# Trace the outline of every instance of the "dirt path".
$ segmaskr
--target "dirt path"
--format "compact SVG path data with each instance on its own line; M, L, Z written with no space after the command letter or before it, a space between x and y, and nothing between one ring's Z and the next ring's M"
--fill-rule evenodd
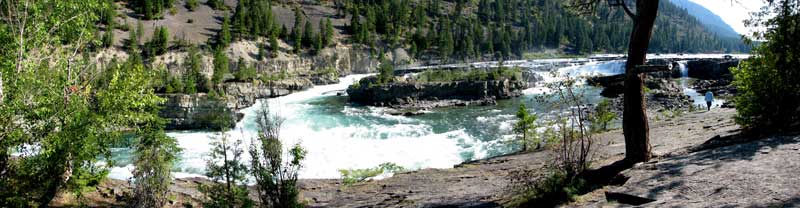
M360 183L346 187L342 186L339 180L305 180L301 182L302 195L310 207L421 207L446 206L469 207L494 207L501 206L500 202L507 197L510 181L509 174L516 170L533 170L541 168L552 158L547 151L543 151L488 159L460 165L451 169L427 169L399 174L387 179ZM654 152L658 155L673 155L682 154L689 147L700 144L715 136L733 134L739 127L733 123L732 118L735 112L733 109L715 109L710 112L701 112L689 113L681 117L651 122L651 135ZM599 165L624 157L624 139L621 130L614 130L598 136L600 143L596 159Z

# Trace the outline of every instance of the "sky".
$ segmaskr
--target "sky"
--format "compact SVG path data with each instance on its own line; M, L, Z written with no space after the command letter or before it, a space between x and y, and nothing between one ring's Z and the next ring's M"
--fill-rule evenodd
M759 11L761 7L765 4L763 0L689 0L705 7L719 16L737 32L741 34L748 34L752 33L752 29L746 27L743 22L751 17L750 13L753 12Z

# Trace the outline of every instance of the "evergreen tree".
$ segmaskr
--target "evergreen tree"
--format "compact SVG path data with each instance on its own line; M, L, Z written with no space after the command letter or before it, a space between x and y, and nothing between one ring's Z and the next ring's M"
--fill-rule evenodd
M186 0L185 4L185 8L191 12L191 11L195 11L198 5L198 0Z
M270 41L271 57L276 58L278 55L280 47L275 34L270 36Z
M302 45L306 47L312 47L314 44L316 37L316 36L312 27L312 23L310 21L306 21L305 24L303 31L302 40Z
M334 29L332 25L330 18L326 18L323 25L323 23L321 19L320 22L320 33L323 38L322 39L322 45L324 46L328 46L332 44L333 43L334 33Z
M224 17L220 32L219 31L218 38L218 42L217 40L218 47L219 47L223 49L228 47L231 42L230 21L228 17Z
M213 9L218 10L223 10L225 9L224 0L208 0L206 3L207 5Z
M227 56L225 52L221 49L217 49L214 53L214 60L213 62L214 66L214 70L211 82L215 85L219 85L224 81L225 75L229 73L229 61Z

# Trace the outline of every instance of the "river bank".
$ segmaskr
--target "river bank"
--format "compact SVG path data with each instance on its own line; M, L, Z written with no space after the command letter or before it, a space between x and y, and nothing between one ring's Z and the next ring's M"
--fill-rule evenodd
M311 207L347 207L368 206L389 207L412 206L447 206L492 207L502 206L514 193L510 176L514 171L539 170L550 161L552 151L541 151L503 156L463 163L452 168L440 169L424 169L396 174L392 177L381 180L367 181L344 187L340 179L300 179L301 199ZM603 196L604 191L618 191L633 190L627 193L639 193L643 190L653 191L654 195L641 197L651 197L668 202L688 186L698 186L702 183L692 183L685 186L663 187L670 181L660 180L656 183L644 183L654 174L673 181L683 180L687 177L701 177L704 172L696 171L718 164L738 164L734 166L722 166L729 175L755 177L757 173L748 168L735 168L746 164L757 166L781 157L784 164L773 170L787 170L788 174L775 174L775 181L794 180L792 172L785 168L797 163L796 157L785 157L785 154L797 154L797 139L775 139L692 152L695 147L701 146L710 139L737 134L740 128L732 119L735 109L717 108L709 112L690 112L681 116L667 119L651 120L651 142L656 156L653 161L636 167L628 172L633 177L623 188L609 187L584 195L570 206L594 206L608 203ZM624 153L624 140L621 130L617 129L598 135L599 144L593 166L598 167L622 158ZM89 206L121 205L119 201L129 189L127 183L121 180L107 179L96 189L85 194ZM196 205L202 196L196 189L197 184L209 182L201 177L177 179L172 185L171 193L174 197L171 207L182 207L186 204ZM721 193L733 193L727 190L739 190L743 187L756 186L745 189L754 190L759 185L734 183L727 188L722 188ZM775 186L772 190L780 196L790 196L793 192L785 188L792 185ZM64 206L70 203L69 197L63 196L54 202L53 206ZM735 179L705 175L715 178L719 187ZM741 156L747 156L766 159L752 161L733 159ZM702 158L701 163L679 163L692 158ZM736 194L724 194L714 200L724 200ZM672 169L688 171L693 173L671 174ZM753 151L738 152L730 148L757 149ZM792 200L786 197L777 197L774 201ZM773 151L763 149L769 145ZM755 156L746 152L756 152Z

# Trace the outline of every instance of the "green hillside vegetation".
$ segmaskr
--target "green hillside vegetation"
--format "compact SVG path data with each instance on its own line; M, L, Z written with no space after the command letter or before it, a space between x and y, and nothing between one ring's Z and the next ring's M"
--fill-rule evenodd
M318 2L318 8L333 8L336 14L321 16L316 26L304 9L314 6L263 0L240 0L227 12L230 19L228 27L219 32L230 32L235 40L266 40L281 39L293 47L292 53L315 55L323 48L337 44L334 30L340 30L348 36L338 39L339 43L350 43L370 48L378 54L397 48L405 48L415 59L446 61L525 58L524 54L549 49L558 49L566 54L625 53L632 22L621 9L611 9L601 3L593 16L578 15L560 1L550 0L455 0L451 1L435 0L374 0L366 1L348 0L332 2ZM686 11L668 1L662 1L650 49L651 53L747 52L751 49L738 38L725 38L717 36ZM275 12L275 5L292 9L293 21L289 23L285 13ZM343 28L335 28L331 23L331 18L347 20ZM264 43L259 50L277 52L276 47ZM227 6L218 5L211 7L226 11ZM137 11L151 11L144 9L133 9ZM215 1L208 4L222 4Z
M585 54L598 52L621 53L625 52L632 23L621 10L611 10L603 5L597 8L597 15L590 17L575 15L559 1L545 0L491 0L469 1L459 0L451 2L438 0L428 1L393 0L359 1L347 1L339 9L353 17L349 27L352 42L375 47L384 44L390 46L407 48L416 57L438 57L462 59L511 57L520 58L524 52L552 48L562 48L566 51L577 54ZM661 13L658 17L650 51L656 53L747 52L748 48L740 39L721 39L703 27L700 23L684 10L664 0L660 5Z

